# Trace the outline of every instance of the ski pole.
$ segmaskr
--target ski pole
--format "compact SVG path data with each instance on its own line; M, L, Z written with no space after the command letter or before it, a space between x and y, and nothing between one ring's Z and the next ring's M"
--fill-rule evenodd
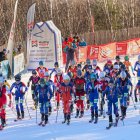
M57 124L58 114L59 108L57 108L57 113L56 118L56 122Z
M27 97L26 95L25 102L29 116L30 120L31 118L31 117L27 103ZM28 96L28 91L27 94Z

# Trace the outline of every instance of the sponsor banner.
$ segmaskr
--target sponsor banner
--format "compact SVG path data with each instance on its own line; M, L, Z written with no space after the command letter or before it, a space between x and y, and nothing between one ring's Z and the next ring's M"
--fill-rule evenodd
M115 43L111 43L106 45L100 46L99 47L99 52L98 57L99 61L101 61L109 59L114 59L116 55L116 41Z
M140 50L140 39L135 39L127 42L127 48L128 46L127 50L127 54L129 55L132 55L139 54Z
M78 57L77 58L78 62L85 62L87 58L87 47L78 47Z
M24 60L24 54L22 53L20 54L15 56L14 59L14 76L18 74L24 70L25 61Z
M57 60L61 68L62 64L62 44L60 43L63 43L59 41L61 37L61 34L52 23L52 22L48 21L46 22L42 22L35 24L34 28L32 32L31 44L30 49L29 64L28 69L36 69L39 65L39 61L43 61L44 62L44 66L50 69L52 69L54 66L54 64Z
M33 29L34 24L34 20L35 10L36 3L32 4L28 11L27 16L27 65L29 65L29 57L31 42L31 36L32 38L31 34Z
M92 59L98 59L99 50L99 46L93 45L89 45L91 46L87 46L87 58Z
M7 50L8 54L7 53L7 58L9 61L10 67L12 71L12 60L13 54L14 40L15 31L16 25L16 18L17 14L18 0L17 0L15 4L14 13L14 17L11 28L9 37L8 42Z
M3 60L5 61L1 61L0 64L1 68L0 66L0 72L1 70L2 74L5 78L6 80L8 78L9 70L9 61L7 60Z
M126 55L127 53L127 42L119 42L117 43L116 44L116 51L117 55Z

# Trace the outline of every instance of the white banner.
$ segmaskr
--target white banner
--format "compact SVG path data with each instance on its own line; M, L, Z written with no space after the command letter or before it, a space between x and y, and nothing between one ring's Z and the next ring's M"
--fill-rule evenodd
M44 62L44 66L50 69L52 69L54 66L54 64L57 60L61 68L62 64L62 59L59 58L62 58L62 41L60 41L61 39L61 34L60 30L58 33L58 29L52 24L53 22L48 21L44 23L42 22L35 24L34 28L32 32L32 40L30 50L29 65L28 69L36 69L39 65L39 61L43 60L42 61Z
M34 24L34 20L35 10L36 3L34 3L29 9L27 15L27 66L29 63L29 55L31 43L31 33L33 29Z
M14 57L14 76L18 74L24 70L25 63L24 58L24 53L22 53Z
M8 58L11 70L12 70L12 58L13 54L14 40L15 31L16 23L17 9L18 4L18 0L16 0L14 12L14 18L11 28L8 42L7 51L8 51L7 58Z

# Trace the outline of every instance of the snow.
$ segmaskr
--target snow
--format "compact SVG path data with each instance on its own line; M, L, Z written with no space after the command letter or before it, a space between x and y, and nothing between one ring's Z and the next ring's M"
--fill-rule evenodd
M138 103L136 104L137 108L135 111L132 101L132 99L130 105L128 108L126 120L124 120L124 124L123 126L123 122L119 120L118 127L113 127L109 130L106 130L106 126L108 126L108 118L107 114L105 119L102 118L104 117L99 117L99 121L97 125L93 123L89 124L90 116L90 110L86 111L84 117L80 119L80 118L75 119L75 111L71 119L71 123L68 127L66 124L62 124L63 118L63 116L62 107L58 113L58 121L56 124L56 116L57 112L53 110L53 112L49 118L49 124L48 124L44 127L38 126L36 123L36 111L30 109L32 107L33 103L32 104L31 94L30 89L26 95L26 96L30 113L32 118L30 119L27 111L26 104L25 107L25 119L17 122L13 122L16 117L16 115L14 111L12 111L8 106L7 109L7 125L4 129L4 130L0 132L0 140L16 140L14 139L23 140L133 140L139 139L140 125L138 122L140 119L140 104ZM26 84L29 78L30 74L31 73L27 73L22 76L22 82L23 80ZM37 112L37 121L39 124L40 118L39 108ZM134 77L133 80L134 85L136 84L136 80ZM133 58L133 64L136 59ZM12 83L14 81L12 80L8 82ZM54 109L55 108L55 104L53 104ZM105 109L107 112L107 107Z

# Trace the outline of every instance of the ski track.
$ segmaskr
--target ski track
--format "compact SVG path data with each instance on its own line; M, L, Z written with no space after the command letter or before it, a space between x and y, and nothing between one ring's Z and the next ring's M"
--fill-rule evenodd
M45 127L39 126L36 123L36 110L34 110L30 109L32 107L33 103L31 98L31 94L30 89L29 90L25 97L27 101L30 113L32 118L30 120L28 113L26 105L24 105L25 111L25 119L14 122L15 117L16 119L16 115L15 108L13 112L8 106L7 109L7 125L4 129L4 130L0 132L0 140L16 140L14 139L23 140L133 140L138 140L139 138L140 124L137 123L140 119L140 104L138 103L136 104L137 108L135 111L131 98L131 102L129 107L128 107L126 119L124 121L124 125L123 127L123 123L120 119L117 126L119 127L116 127L112 126L110 130L106 130L106 126L108 126L108 117L106 114L106 118L103 119L103 117L99 117L98 124L90 123L89 124L90 116L90 110L85 110L85 113L83 118L75 118L75 109L73 114L71 117L71 122L69 126L61 123L63 121L63 117L62 106L60 109L58 115L58 120L56 124L56 117L57 111L53 111L50 117L49 118L49 122ZM22 81L27 82L31 73L25 73L22 77ZM37 120L39 124L40 118L39 108L37 111ZM136 61L136 57L132 57L131 59L132 65ZM136 82L135 78L132 78L132 81L135 87L136 83ZM13 78L12 80L8 81L11 83L14 82ZM53 109L55 108L55 104L53 101ZM102 62L99 66L103 66ZM106 105L105 111L107 111L107 107Z

